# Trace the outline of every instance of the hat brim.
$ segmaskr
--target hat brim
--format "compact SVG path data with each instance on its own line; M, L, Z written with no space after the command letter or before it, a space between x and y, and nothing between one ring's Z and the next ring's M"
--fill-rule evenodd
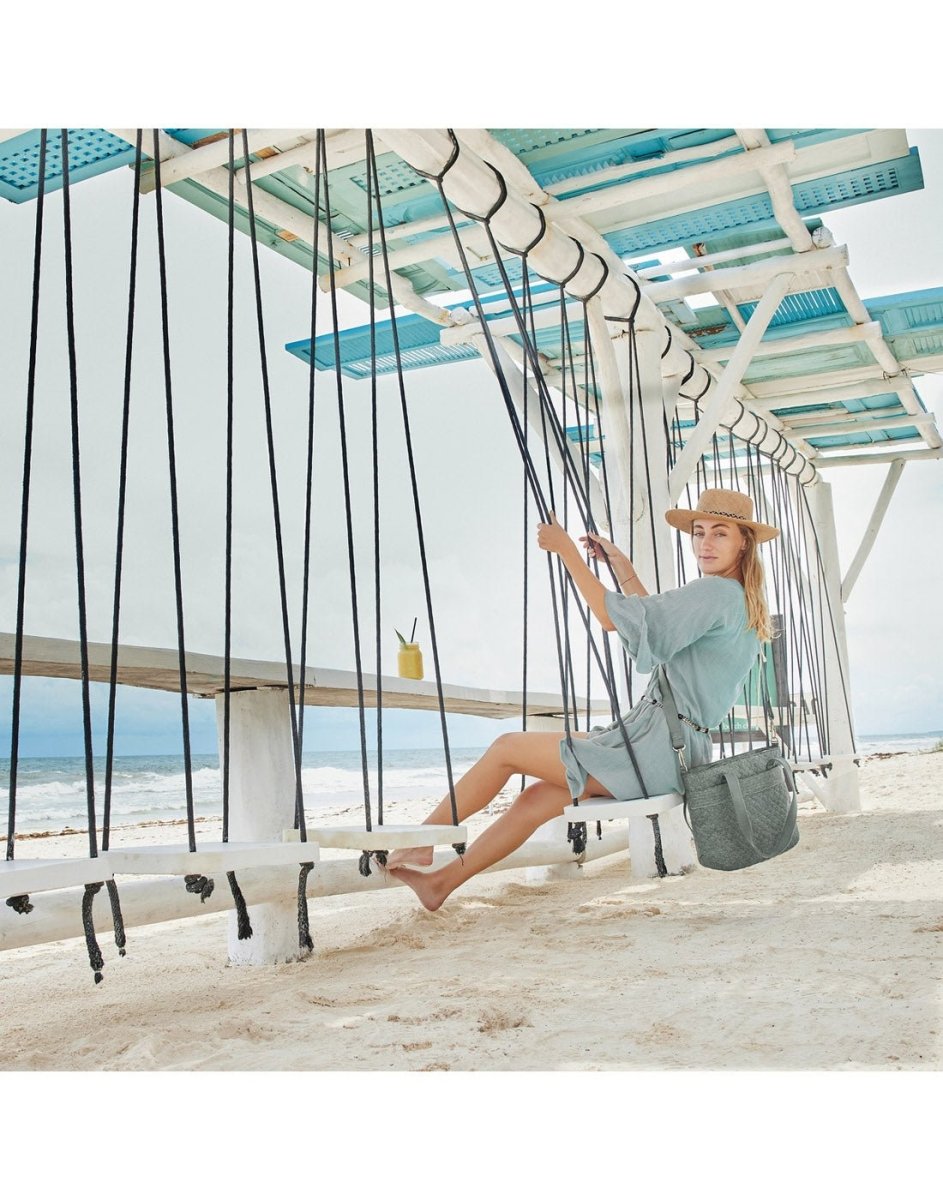
M779 529L763 523L749 520L730 517L720 517L716 514L704 512L699 510L679 509L670 509L665 514L665 519L672 526L686 533L692 533L694 522L698 520L713 521L725 521L749 528L754 532L757 542L761 543L773 540L781 534Z

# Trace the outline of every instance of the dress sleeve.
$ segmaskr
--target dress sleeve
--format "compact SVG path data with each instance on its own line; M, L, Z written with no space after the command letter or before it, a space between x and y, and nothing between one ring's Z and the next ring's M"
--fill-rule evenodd
M735 595L730 582L706 577L663 593L643 597L608 591L605 598L607 612L628 652L641 672L648 673L709 632L730 624L736 614L735 603L743 607L742 599Z

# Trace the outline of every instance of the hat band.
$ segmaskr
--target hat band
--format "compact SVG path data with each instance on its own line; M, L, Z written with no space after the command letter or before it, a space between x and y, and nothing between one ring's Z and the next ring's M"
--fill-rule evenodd
M706 508L698 510L708 515L726 517L738 521L752 522L752 516L748 517L741 514L736 514L719 510L711 510Z

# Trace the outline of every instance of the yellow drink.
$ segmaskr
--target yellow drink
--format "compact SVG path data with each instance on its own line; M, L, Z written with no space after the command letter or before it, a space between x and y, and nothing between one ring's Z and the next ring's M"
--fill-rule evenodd
M419 680L424 679L422 654L418 643L410 642L401 644L398 651L398 673L400 677Z

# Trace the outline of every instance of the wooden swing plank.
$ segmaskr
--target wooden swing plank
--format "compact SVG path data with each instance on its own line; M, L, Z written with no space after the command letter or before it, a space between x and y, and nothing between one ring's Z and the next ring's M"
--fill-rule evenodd
M158 846L143 846L109 851L112 871L116 874L164 875L219 874L228 871L259 867L295 866L304 862L318 862L320 848L315 840L304 842L215 842L199 843L196 851L191 852L186 845Z
M321 827L308 830L308 836L323 847L360 850L391 850L433 845L451 845L467 841L467 827L460 825L381 825L368 832L363 827Z
M632 818L659 815L683 804L683 796L678 793L668 793L640 799L626 800L603 798L593 798L580 801L578 805L571 804L564 809L564 815L570 821L595 821Z
M95 858L43 859L32 859L5 861L0 862L0 898L5 899L12 896L79 886L91 883L103 882L113 877L113 870L109 854L102 854Z

